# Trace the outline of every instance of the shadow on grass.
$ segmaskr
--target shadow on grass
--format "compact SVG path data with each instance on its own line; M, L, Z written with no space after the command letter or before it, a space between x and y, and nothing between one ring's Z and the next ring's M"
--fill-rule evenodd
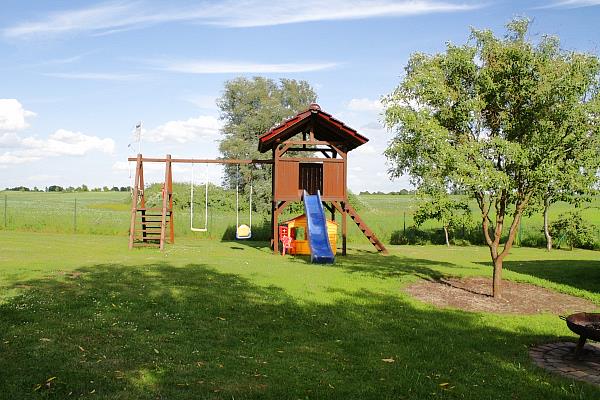
M298 302L280 288L258 286L238 276L218 273L204 265L191 264L181 269L164 263L144 266L102 265L80 269L65 276L27 282L22 294L0 305L0 377L1 397L9 399L90 397L106 399L273 398L333 398L350 399L411 398L418 399L435 397L480 399L545 398L591 398L597 393L590 387L553 378L532 366L527 355L527 345L548 339L533 334L525 327L519 327L519 334L483 325L477 315L445 310L417 309L401 298L364 291L352 294L352 300L327 305ZM383 274L394 271L394 258L386 258L388 267L379 267ZM432 274L424 262L412 272Z
M534 261L504 261L504 267L508 270L529 275L542 279L584 290L596 293L600 293L600 260L596 261L588 260L538 260Z
M371 252L360 252L360 254L354 254L343 257L336 257L336 263L334 266L351 273L360 273L379 278L401 277L411 275L415 276L428 280L438 280L447 276L434 268L438 267L457 268L454 264L446 262L396 256L392 255L385 256Z

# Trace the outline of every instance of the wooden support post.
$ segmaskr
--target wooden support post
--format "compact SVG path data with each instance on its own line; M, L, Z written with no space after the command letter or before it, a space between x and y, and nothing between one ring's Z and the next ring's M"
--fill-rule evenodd
M143 163L140 168L139 177L138 197L141 210L141 215L142 237L142 242L145 242L147 237L146 227L146 214L145 195L144 193L145 187L143 169Z
M171 162L169 162L170 167L169 168L168 185L169 207L169 216L170 238L170 243L174 245L174 222L173 199L173 184L172 173Z
M132 196L132 203L130 225L129 250L133 248L135 237L135 223L137 211L138 198L139 192L139 186L140 172L142 169L142 155L138 153L136 161L136 170L135 174L133 191Z
M272 196L271 229L271 234L272 246L274 254L279 254L278 235L278 225L277 210L278 202L276 198L276 193L275 189L276 181L275 172L276 174L279 158L278 144L273 147L273 151L272 178Z
M164 250L164 246L166 234L166 217L168 201L168 183L170 174L171 164L171 155L167 154L166 158L165 167L165 177L162 192L163 193L162 204L161 230L160 235L160 251Z
M278 222L278 213L277 206L275 203L275 208L273 214L273 233L274 231L273 238L273 252L275 255L279 254L279 243Z
M344 257L347 253L347 214L345 204L346 203L342 202L342 210L343 208L342 217L342 254Z

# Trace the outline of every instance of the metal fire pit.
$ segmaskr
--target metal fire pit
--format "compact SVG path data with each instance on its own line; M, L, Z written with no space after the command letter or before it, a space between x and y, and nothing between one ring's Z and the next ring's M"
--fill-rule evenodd
M566 320L566 322L569 329L580 336L578 343L575 349L575 356L578 358L588 338L595 341L600 341L600 313L588 313L582 312L580 313L572 314L567 317L561 317Z

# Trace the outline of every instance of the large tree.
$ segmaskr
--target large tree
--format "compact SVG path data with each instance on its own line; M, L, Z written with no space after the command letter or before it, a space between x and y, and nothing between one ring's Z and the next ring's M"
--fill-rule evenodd
M266 158L258 152L258 137L277 124L305 109L312 103L316 101L316 94L308 82L289 79L281 79L277 81L261 77L247 78L240 77L226 82L222 96L217 101L221 116L225 123L221 132L223 136L219 148L224 158L243 159L251 159ZM229 166L225 168L224 183L227 187L235 188L237 181L247 196L250 179L253 183L255 209L260 212L270 211L271 197L271 166L262 164L248 166L244 165L240 166L239 173L236 166Z
M387 127L396 133L385 154L393 165L390 172L395 177L407 172L418 187L433 181L469 194L476 200L480 211L482 232L489 247L493 266L493 297L501 297L502 265L512 246L523 214L553 181L568 181L576 175L596 176L600 138L599 62L596 56L562 51L556 38L543 36L535 45L527 37L529 20L517 18L507 25L507 34L501 39L488 30L473 30L469 42L461 46L448 44L445 52L433 55L418 53L411 56L402 82L385 100L385 118ZM567 163L574 168L552 168ZM504 237L505 225L509 226L508 235Z

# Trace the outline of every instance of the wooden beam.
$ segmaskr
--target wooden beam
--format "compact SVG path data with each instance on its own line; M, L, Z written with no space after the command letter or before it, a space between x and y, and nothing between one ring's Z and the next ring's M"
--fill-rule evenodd
M247 159L221 159L223 160L215 159L199 159L189 158L191 159L183 158L173 158L169 160L172 163L194 163L217 164L272 164L274 160ZM144 158L143 156L142 161L145 162L165 162L168 160L165 158ZM134 157L129 157L127 161L135 161L138 159Z
M271 245L273 248L274 234L274 228L273 230L274 222L275 200L275 164L273 163L271 173L271 184L272 188L271 205L271 233L270 237L271 241ZM276 156L275 146L272 150L272 152L273 162L275 161L275 154Z
M165 178L163 186L162 212L161 222L160 243L160 251L164 250L164 245L166 234L166 216L168 200L168 181L170 173L171 165L170 161L171 157L169 154L166 156L165 169Z
M293 145L289 143L284 143L282 147L278 151L280 152L278 153L280 157L286 153L290 148Z
M137 212L138 192L138 184L140 175L140 171L142 164L142 155L139 153L136 159L136 170L135 174L133 191L132 196L132 202L131 213L130 226L129 249L133 248L135 236L135 221Z
M328 162L336 162L341 163L344 161L341 159L324 158L312 157L286 157L285 160L291 160L301 162L321 162L321 163L325 161Z
M338 211L340 211L342 218L342 255L345 256L347 252L346 241L347 243L347 214L345 208L345 204L344 202L338 203L337 201L333 202L332 203Z
M294 145L323 145L330 146L342 144L341 142L335 142L323 141L315 140L311 141L299 140L290 140L286 142L284 142Z
M173 187L172 170L170 162L169 165L168 188L169 203L170 215L169 213L170 243L174 245L174 223L173 200Z
M144 209L146 208L145 199L145 195L144 191L145 187L143 169L143 164L141 164L139 174L139 181L138 194L139 198L140 208ZM142 242L145 242L147 236L145 211L141 211L142 233Z

